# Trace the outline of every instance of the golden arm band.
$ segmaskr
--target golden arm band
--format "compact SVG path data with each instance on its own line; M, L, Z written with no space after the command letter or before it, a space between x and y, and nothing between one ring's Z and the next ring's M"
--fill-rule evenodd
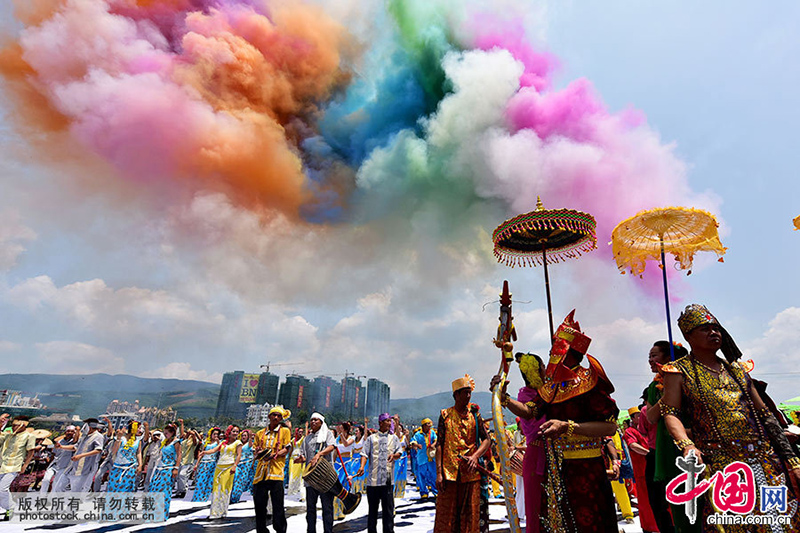
M660 407L662 416L672 415L679 418L680 416L680 410L676 407L671 406L662 402Z

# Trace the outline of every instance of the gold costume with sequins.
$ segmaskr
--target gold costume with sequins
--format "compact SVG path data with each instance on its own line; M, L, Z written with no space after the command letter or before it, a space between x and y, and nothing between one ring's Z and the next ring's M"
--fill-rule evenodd
M701 453L707 467L703 475L707 479L733 462L740 461L752 466L757 487L764 485L774 486L787 484L779 458L773 449L748 392L752 385L748 364L737 361L722 364L718 373L707 367L692 355L663 366L662 370L667 373L680 373L683 379L680 412L686 428L691 430L692 440ZM712 489L703 497L702 514L696 519L702 522L702 532L771 532L777 530L767 525L708 525L706 518L715 511L711 498ZM800 531L800 513L796 512L798 503L792 499L787 514L794 514L791 525L779 527L777 531ZM759 514L759 507L757 503L753 514Z

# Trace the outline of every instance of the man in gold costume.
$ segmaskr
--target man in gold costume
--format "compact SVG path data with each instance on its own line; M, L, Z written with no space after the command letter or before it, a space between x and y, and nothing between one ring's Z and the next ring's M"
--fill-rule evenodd
M800 513L796 512L796 494L792 494L792 485L800 481L800 465L779 424L758 393L749 374L753 367L752 361L740 362L741 353L728 333L704 306L692 303L679 317L678 324L691 349L689 356L663 366L665 391L661 401L661 412L677 447L686 458L692 450L706 466L703 478L707 479L735 461L745 463L752 469L756 486L755 494L761 499L760 486L789 485L788 508L783 514L793 515L789 525L725 525L709 524L707 518L717 511L711 497L715 489L709 489L701 500L702 512L697 514L703 531L749 532L800 531ZM760 506L755 506L754 513L758 515ZM719 350L725 358L717 356Z

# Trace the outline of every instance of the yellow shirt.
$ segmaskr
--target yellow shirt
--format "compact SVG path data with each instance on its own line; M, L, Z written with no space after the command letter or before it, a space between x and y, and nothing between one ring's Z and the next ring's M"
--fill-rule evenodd
M2 460L0 467L0 474L21 472L20 471L28 452L34 448L36 439L30 432L24 432L15 434L10 432L2 432L0 435L0 452Z
M275 430L271 431L267 428L262 429L255 434L253 447L262 450L272 450L273 455L288 445L290 445L291 439L291 433L289 429L279 425ZM253 481L255 483L266 480L283 480L285 464L288 454L282 457L274 458L270 460L258 460L256 464L256 469Z

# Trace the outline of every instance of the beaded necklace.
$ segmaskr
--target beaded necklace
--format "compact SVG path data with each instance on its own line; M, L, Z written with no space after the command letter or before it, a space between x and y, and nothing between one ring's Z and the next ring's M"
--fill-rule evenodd
M697 370L697 363L707 368L707 366L700 362L692 352L690 355L694 377L699 393L700 398L704 408L708 414L712 429L718 442L725 442L717 425L716 418L709 408L709 404L707 400L705 391L699 378ZM751 397L747 391L745 385L740 382L734 372L729 368L727 362L721 361L721 365L720 374L724 369L736 384L742 393L746 403L756 423L762 442L766 441L763 428L758 420L757 413ZM714 372L710 368L709 371Z

